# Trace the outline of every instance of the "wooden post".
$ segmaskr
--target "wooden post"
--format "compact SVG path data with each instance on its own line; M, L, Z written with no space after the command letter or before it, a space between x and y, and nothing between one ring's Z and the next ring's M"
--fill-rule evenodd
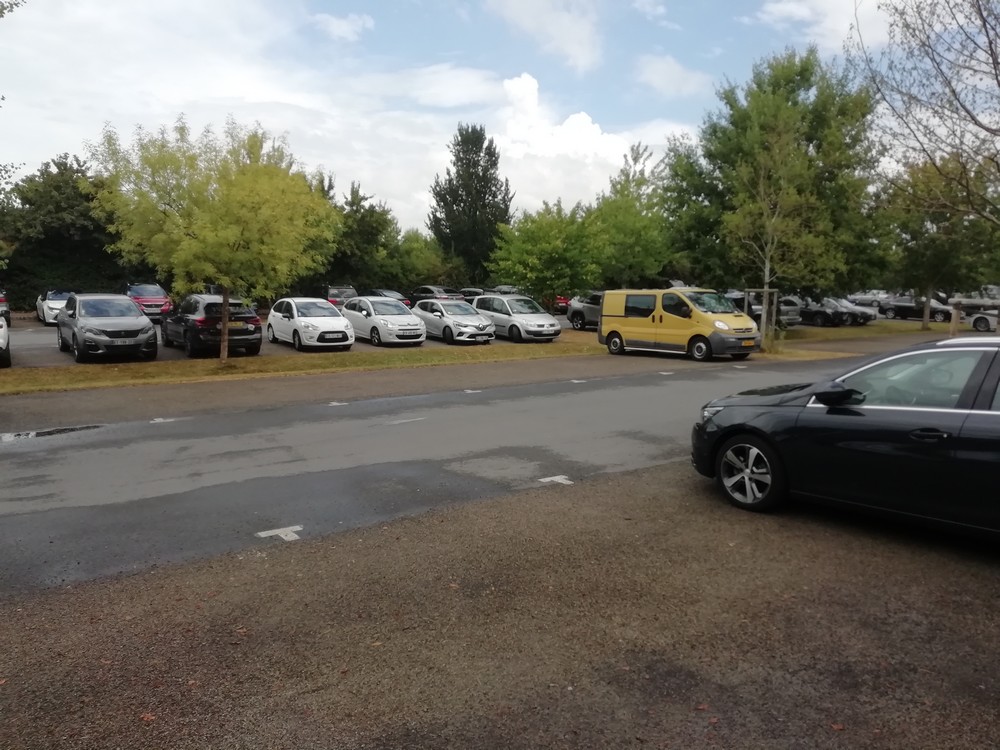
M959 324L961 316L961 305L956 301L953 305L952 313L950 323L950 328L949 337L957 337L959 330Z

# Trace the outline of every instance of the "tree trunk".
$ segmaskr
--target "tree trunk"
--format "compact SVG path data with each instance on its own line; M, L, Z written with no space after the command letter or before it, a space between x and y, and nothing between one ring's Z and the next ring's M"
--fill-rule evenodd
M220 364L226 364L228 357L229 327L230 299L230 294L228 286L222 286L221 334L220 345Z
M763 295L761 317L761 326L762 346L765 350L770 348L771 339L770 310L770 297L769 292L770 270L771 266L769 253L765 257L763 284Z
M930 331L931 298L931 290L926 288L925 293L921 331Z

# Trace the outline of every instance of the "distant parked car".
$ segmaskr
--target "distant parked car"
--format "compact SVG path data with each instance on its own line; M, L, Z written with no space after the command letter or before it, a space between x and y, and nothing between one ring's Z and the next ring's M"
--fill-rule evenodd
M11 367L12 363L9 334L9 325L4 318L0 315L0 369Z
M8 327L11 325L11 314L8 301L7 301L5 289L0 289L0 315L5 321Z
M575 297L569 301L568 308L566 312L568 319L574 330L584 330L588 327L595 327L599 325L603 291Z
M874 321L877 317L877 312L873 308L852 303L846 298L833 298L833 301L841 306L847 313L847 319L846 323L849 325L865 325L870 322Z
M373 346L380 346L384 344L399 343L419 346L426 340L426 328L423 322L399 301L381 297L357 297L348 301L343 308L343 314L352 324L357 338L367 339Z
M558 321L536 302L528 297L518 296L484 295L475 300L474 307L492 321L496 328L496 334L518 342L529 340L553 341L561 334L561 327Z
M397 300L407 307L411 307L412 304L410 299L398 292L393 290L380 288L367 290L363 296L379 296Z
M269 342L276 343L280 341L291 343L296 350L315 347L332 347L344 351L349 350L354 342L354 333L352 325L335 305L324 299L295 297L280 299L272 306L268 315L266 331Z
M829 298L824 298L819 301L808 299L802 301L800 309L800 315L803 323L820 327L831 326L849 325L852 320L847 310ZM798 298L790 297L788 299L794 302Z
M51 325L55 323L57 314L62 310L70 296L74 292L62 290L55 289L48 290L39 295L36 301L36 317L45 325Z
M544 299L543 302L545 307L553 312L553 314L565 314L568 310L569 300L570 299L562 295L556 295L554 300Z
M733 304L736 309L750 316L760 328L763 311L763 306L760 296L754 292L749 295L750 309L746 309L747 294L741 291L733 290L725 295ZM797 325L802 322L800 305L796 303L790 297L784 297L777 300L778 307L777 322L778 327L789 327Z
M997 330L999 312L996 310L986 310L972 313L969 317L969 322L974 330L984 333Z
M445 343L451 344L461 342L489 343L495 336L495 327L492 321L465 301L439 300L421 300L413 309L413 314L424 322L428 336L434 336L443 339Z
M884 290L873 289L848 295L847 299L850 303L861 306L878 307L880 302L887 301L890 297L889 293Z
M76 362L83 362L95 356L131 354L150 360L156 358L158 349L156 331L151 321L142 311L135 302L125 295L99 294L74 294L70 295L56 317L57 343L60 351L72 351Z
M442 299L464 300L465 296L459 291L449 287L429 285L419 287L411 292L410 299L413 304L425 299Z
M891 319L900 318L904 319L911 318L923 318L924 299L907 295L897 297L881 303L879 309L885 317ZM930 299L930 306L931 320L941 323L950 321L952 316L952 308L934 299Z
M468 303L471 305L475 298L484 294L492 293L492 290L483 289L483 288L466 287L459 290L459 292Z
M520 290L518 287L510 285L497 285L493 291L493 293L501 295L517 295L521 294Z
M347 300L357 297L358 293L352 285L344 284L340 285L327 286L326 294L328 301L338 307L343 307Z
M221 347L222 317L222 296L210 294L194 294L187 297L167 315L163 319L161 325L161 339L165 347L183 346L188 357L196 357L203 353L219 351ZM228 350L242 350L249 355L259 355L262 343L262 327L261 320L253 308L240 298L230 298L228 341Z
M130 283L124 286L124 293L135 302L150 319L156 323L162 320L163 315L168 314L173 306L167 293L160 285L153 283Z

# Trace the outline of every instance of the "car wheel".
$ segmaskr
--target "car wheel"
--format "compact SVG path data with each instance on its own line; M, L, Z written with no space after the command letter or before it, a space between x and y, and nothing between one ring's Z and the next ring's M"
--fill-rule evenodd
M83 348L80 347L77 336L74 333L72 340L72 351L74 358L77 363L81 363L85 362L87 358L86 353Z
M848 313L845 319L845 324L849 326L853 326L857 324L857 317L852 313Z
M244 351L246 355L253 356L259 355L261 350L261 344L258 343L254 345L246 347Z
M4 349L0 351L0 369L10 368L12 364L11 354L9 345Z
M200 353L194 344L189 334L185 331L184 338L184 350L188 358L195 358Z
M617 355L625 353L625 348L623 338L617 333L611 333L606 340L606 345L610 354Z
M378 327L373 327L370 332L369 338L370 342L373 346L381 346L382 344L381 336Z
M783 502L787 495L784 472L776 453L764 440L752 435L741 435L728 439L718 451L716 462L716 476L719 486L733 505L742 509L761 512L773 509Z
M936 311L933 316L933 320L936 322L941 323L945 322L947 318L945 313L942 311Z
M62 335L61 328L57 327L57 341L58 347L60 352L66 352L70 350L70 347L65 340Z
M515 343L523 343L524 339L521 331L519 327L513 324L508 331L509 338Z
M268 324L266 333L268 342L273 344L277 343L277 338L274 333L273 327Z
M293 331L292 342L294 349L301 352L304 348L298 331Z
M743 353L739 353L731 355L734 360L741 361L745 360L749 358L750 354L748 351Z
M892 308L886 308L884 315L887 319L895 319L897 316L896 311Z
M585 316L579 313L575 313L571 316L570 321L573 329L579 331L585 329L586 323Z
M988 332L992 329L988 319L984 317L976 317L973 322L973 328L977 331L983 333Z
M153 361L157 358L158 354L158 347L154 346L151 350L141 353L141 358L147 361Z
M451 345L455 343L455 339L453 331L450 327L445 327L442 332L442 336L444 343Z
M174 344L173 340L169 337L167 325L164 323L161 324L160 338L162 343L164 347L169 348L173 348Z
M688 351L689 356L693 359L700 362L711 360L713 355L711 345L708 339L701 336L697 336L690 341Z

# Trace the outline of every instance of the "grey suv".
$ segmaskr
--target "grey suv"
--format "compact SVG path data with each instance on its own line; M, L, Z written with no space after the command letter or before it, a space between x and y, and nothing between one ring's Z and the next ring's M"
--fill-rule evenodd
M592 292L588 295L575 297L570 300L566 315L574 330L583 330L589 326L598 327L600 320L600 314L603 297L603 292Z
M158 349L157 336L152 323L135 302L125 295L99 294L71 294L56 317L57 340L60 351L72 351L76 362L83 362L93 356L131 354L150 360L156 358Z

